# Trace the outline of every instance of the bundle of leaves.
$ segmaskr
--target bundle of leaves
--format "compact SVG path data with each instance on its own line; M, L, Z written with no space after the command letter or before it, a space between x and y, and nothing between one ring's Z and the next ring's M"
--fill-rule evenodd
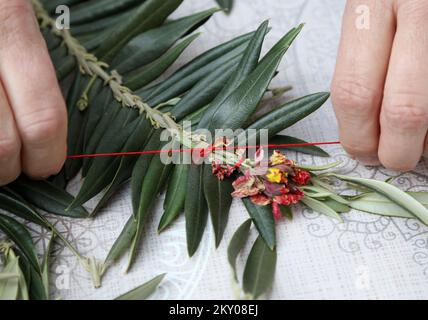
M278 106L267 112L260 107L283 57L302 29L302 25L289 31L261 58L261 49L269 29L266 21L258 29L219 45L193 59L167 77L165 73L200 34L193 33L217 12L216 8L172 20L170 16L184 0L32 0L38 18L67 101L69 124L68 150L70 155L119 153L159 150L164 145L159 138L163 129L179 128L183 121L190 120L194 127L212 132L217 129L267 130L276 143L294 143L302 141L292 137L277 136L280 132L316 111L329 97L329 93L316 93ZM19 221L9 215L0 215L0 228L14 244L3 244L7 260L4 278L15 285L12 296L23 298L48 299L48 249L41 264L33 242L22 219L52 231L53 239L59 239L73 252L83 267L91 273L95 286L101 285L101 277L112 264L128 252L127 271L132 267L152 208L162 190L166 190L163 214L158 227L159 233L169 227L184 213L189 256L193 256L198 249L210 215L217 247L222 241L232 203L233 181L229 179L220 180L212 174L211 165L163 164L160 154L149 153L140 156L106 157L75 157L68 160L60 174L45 181L33 181L24 176L8 186L0 188L0 208L18 217ZM130 180L133 213L102 264L93 258L83 257L45 217L45 212L74 219L94 218ZM253 222L260 235L249 255L244 274L244 291L256 299L269 288L274 274L276 258L275 221L270 208L258 206L247 199L243 199L250 218L236 233L229 248L229 260L233 267ZM327 214L336 213L331 200L349 208L351 199L338 200L333 193L319 193L322 186L308 185L304 204ZM54 11L59 3L71 6L71 30L60 30L55 28ZM159 277L121 298L147 297L160 281ZM82 177L82 182L75 198L66 191L69 181ZM329 156L318 147L293 149L319 156ZM84 206L90 200L98 202L90 213ZM401 208L412 216L421 207ZM19 259L20 272L13 263L16 255ZM231 1L221 1L230 8ZM331 167L305 169L324 170ZM425 211L419 217L425 219Z
M327 93L316 94L278 107L274 113L264 114L255 120L252 118L264 96L282 58L300 31L301 26L290 31L260 60L260 54L264 38L268 32L268 22L263 23L258 30L242 35L216 47L193 59L164 80L157 81L199 35L193 32L206 22L218 9L214 8L177 19L169 19L170 15L182 4L183 0L145 0L59 1L33 1L38 18L60 81L65 90L69 119L68 154L86 154L149 150L159 149L161 131L151 117L130 105L125 105L107 82L85 65L88 61L109 73L115 81L154 109L169 113L176 122L191 120L194 125L211 130L223 126L229 128L265 128L265 122L273 136L318 109L329 98ZM99 286L99 278L111 264L129 250L129 269L135 259L148 215L161 190L166 187L165 212L159 224L160 232L170 226L181 213L185 212L189 256L196 252L205 229L210 211L216 236L216 245L220 244L227 223L231 202L231 181L220 182L203 166L163 165L158 154L126 157L81 158L68 160L60 174L46 181L32 181L25 176L0 190L0 208L28 221L41 225L63 238L45 217L43 212L79 219L94 217L130 179L132 186L132 201L134 212L103 264L82 257L76 252L83 265L95 275L95 283ZM0 225L33 268L34 273L42 277L34 245L24 225L9 216L0 217L6 221ZM55 29L52 19L56 6L61 4L69 5L71 9L71 28L69 32ZM66 192L67 184L80 173L84 179L76 198ZM98 196L98 205L89 213L82 205ZM36 298L48 298L47 294L35 293L30 296ZM87 58L86 53L94 54L96 61ZM21 232L10 231L10 225Z

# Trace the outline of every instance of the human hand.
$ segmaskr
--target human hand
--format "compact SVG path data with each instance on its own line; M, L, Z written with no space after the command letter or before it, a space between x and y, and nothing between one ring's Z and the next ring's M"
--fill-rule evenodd
M13 181L23 172L34 178L45 178L58 172L62 167L66 157L67 115L65 105L46 46L40 31L29 1L23 0L0 0L0 185L4 185Z
M367 165L383 164L385 167L399 171L411 170L417 165L422 155L428 155L427 133L428 129L428 0L349 0L345 11L342 36L337 65L332 87L332 99L339 125L340 137L344 148L349 154ZM357 27L358 11L367 8L370 14L370 26L366 29Z

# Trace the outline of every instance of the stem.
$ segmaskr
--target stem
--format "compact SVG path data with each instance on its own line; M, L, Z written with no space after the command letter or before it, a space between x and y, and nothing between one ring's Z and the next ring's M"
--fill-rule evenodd
M73 254L78 260L80 264L87 272L91 274L92 281L95 288L100 288L101 284L102 265L98 263L94 257L89 258L82 256L74 246L54 227L50 222L46 220L47 225L51 229L52 233L60 239L64 244Z

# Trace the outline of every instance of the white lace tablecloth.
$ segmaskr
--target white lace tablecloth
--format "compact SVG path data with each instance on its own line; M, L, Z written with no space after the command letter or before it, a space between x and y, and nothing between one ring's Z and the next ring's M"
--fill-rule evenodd
M278 263L274 286L266 298L273 299L428 299L428 228L413 220L395 219L354 212L344 215L345 223L340 223L305 209L298 209L294 221L283 221L278 224ZM234 299L231 277L226 255L227 243L236 229L248 216L240 201L235 201L233 206L225 237L219 249L215 250L213 232L209 225L200 249L192 260L187 257L184 219L180 218L174 226L158 237L156 227L162 211L160 206L156 209L145 231L137 263L128 275L123 274L126 258L109 270L100 289L93 289L88 275L79 266L68 250L58 249L52 270L52 282L56 289L56 295L65 299L111 299L163 272L168 274L154 298L159 299ZM180 64L217 44L254 29L265 19L269 19L272 30L268 36L266 48L270 46L292 27L301 22L307 23L304 30L280 67L280 75L273 80L276 86L292 85L294 89L287 99L321 91L328 91L334 68L339 37L344 0L254 0L250 1L236 0L236 6L230 17L218 12L202 29L203 35L186 53ZM57 227L68 233L83 254L103 259L131 213L130 190L126 187L96 219L88 221L58 220ZM310 141L338 140L337 128L330 101L321 110L288 130L288 134ZM381 168L365 168L347 157L340 146L324 148L336 158L343 161L340 170L346 174L382 179L397 174ZM428 170L424 162L415 171L400 176L396 182L405 190L428 190ZM214 0L186 0L177 17L214 6ZM301 163L325 163L326 160L303 155L295 155ZM32 227L39 245L43 245L49 235L37 227ZM241 257L240 268L245 261Z

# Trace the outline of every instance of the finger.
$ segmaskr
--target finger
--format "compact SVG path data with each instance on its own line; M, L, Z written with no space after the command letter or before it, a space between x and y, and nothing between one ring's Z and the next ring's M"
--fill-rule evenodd
M20 163L21 163L20 156L20 152L21 146L19 136L16 128L13 114L10 108L9 103L1 83L0 84L0 186L5 185L15 180L19 175L21 170Z
M395 29L395 20L392 8L392 2L388 0L374 1L350 0L347 4L344 16L342 35L337 64L332 87L332 100L339 126L340 139L346 151L364 163L370 165L376 164L379 138L379 112L382 100L383 90ZM361 14L368 14L367 26L357 24Z
M41 35L30 4L24 0L0 0L0 77L8 95L22 143L22 163L23 171L32 177L46 177L59 171L63 164L66 156L66 115L65 106L55 75L54 69L50 60L46 45Z
M381 114L381 133L379 151L379 158L384 166L399 171L404 171L412 169L417 165L423 153L425 139L428 128L428 35L426 31L428 27L428 2L415 0L416 1L398 1L397 18L398 27L395 39L385 87L384 99Z

